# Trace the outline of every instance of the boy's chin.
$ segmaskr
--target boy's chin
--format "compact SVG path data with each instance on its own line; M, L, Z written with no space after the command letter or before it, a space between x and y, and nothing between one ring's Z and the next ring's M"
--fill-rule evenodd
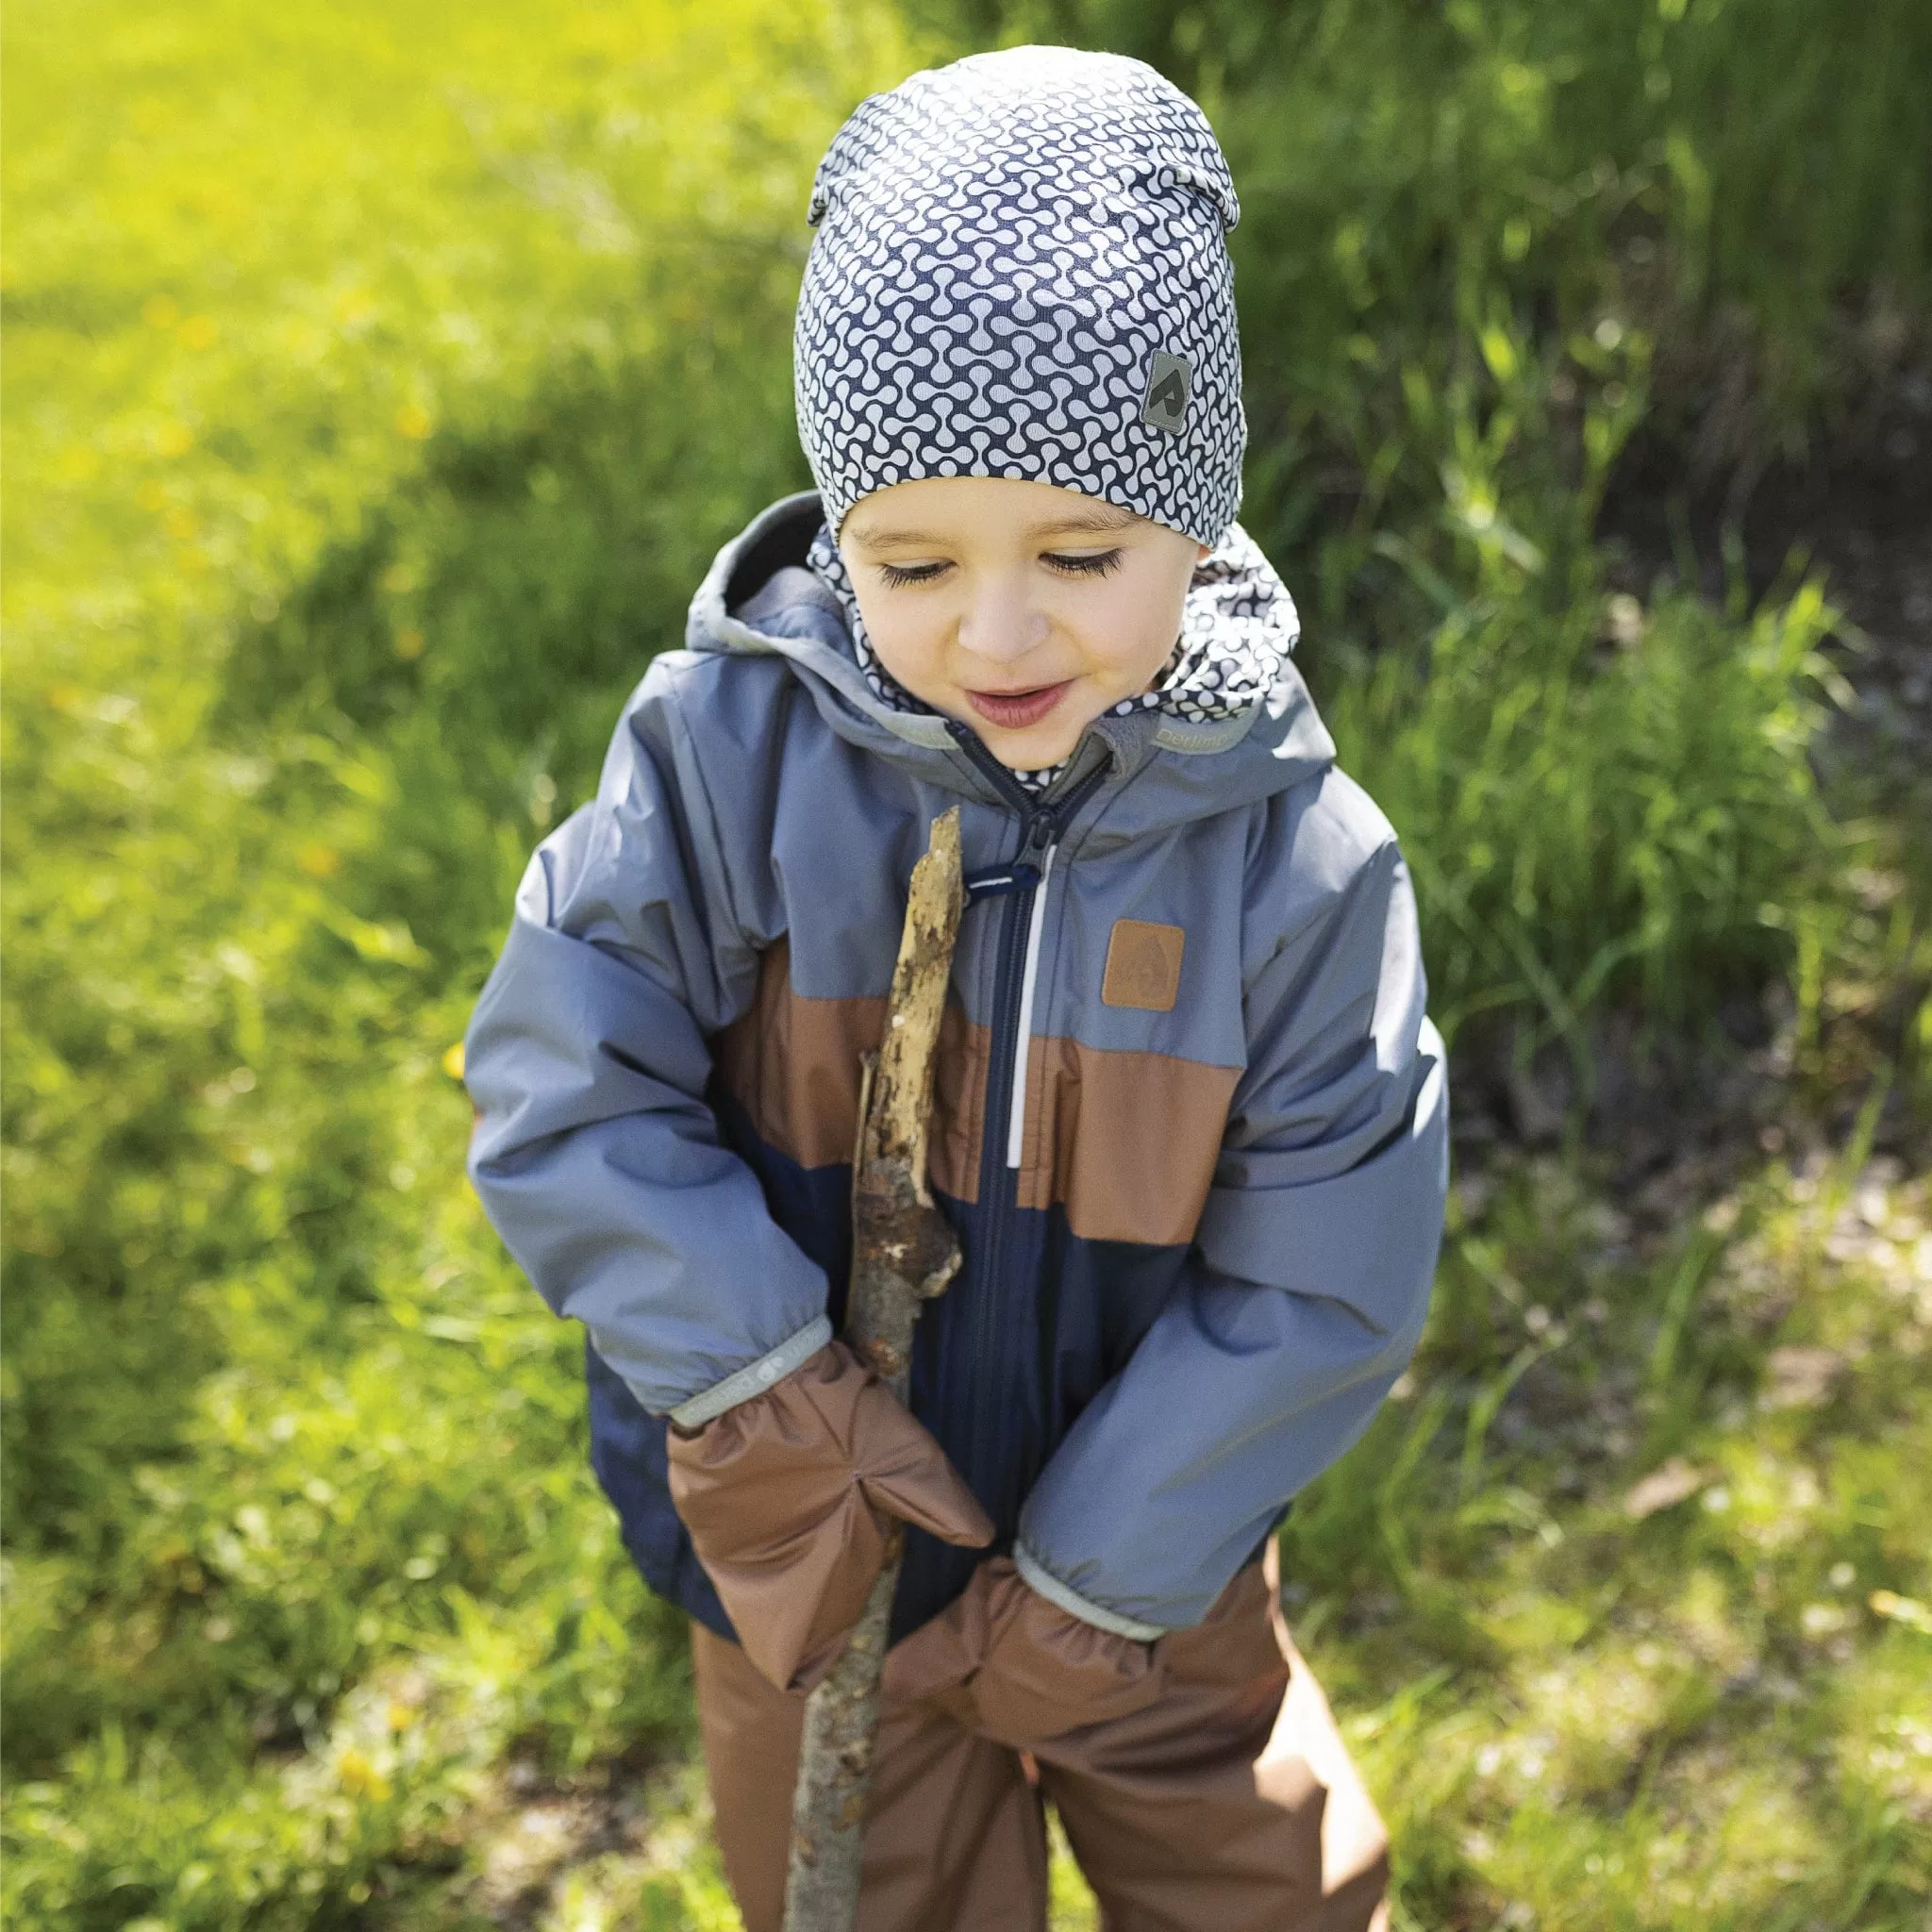
M1090 724L1101 713L1081 708L1071 721L1057 714L1027 730L1003 729L968 711L964 718L995 758L1009 770L1027 773L1058 765L1074 755Z
M1001 732L978 720L973 720L974 727L996 759L1009 770L1027 774L1059 764L1072 755L1085 728L1085 723L1070 733L1060 729L1049 734L1041 732Z

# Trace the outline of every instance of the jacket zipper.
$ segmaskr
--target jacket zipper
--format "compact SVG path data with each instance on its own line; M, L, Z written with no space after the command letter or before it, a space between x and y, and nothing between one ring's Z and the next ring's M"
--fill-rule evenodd
M1017 810L1022 827L1021 852L1013 864L967 882L969 893L1007 896L997 957L980 1172L982 1254L973 1355L977 1363L992 1362L1005 1314L1006 1247L1014 1212L1024 1123L1025 1070L1045 913L1045 891L1060 836L1074 814L1108 775L1111 761L1101 764L1054 806L1040 805L1024 794L970 730L956 734L962 748ZM975 1390L971 1435L976 1461L980 1446L992 1439L1000 1410L1000 1393L989 1376Z

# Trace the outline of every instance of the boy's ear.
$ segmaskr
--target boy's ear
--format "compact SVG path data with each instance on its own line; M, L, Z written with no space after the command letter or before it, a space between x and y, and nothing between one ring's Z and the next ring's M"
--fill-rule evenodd
M1212 545L1197 541L1197 562L1206 560L1212 554Z

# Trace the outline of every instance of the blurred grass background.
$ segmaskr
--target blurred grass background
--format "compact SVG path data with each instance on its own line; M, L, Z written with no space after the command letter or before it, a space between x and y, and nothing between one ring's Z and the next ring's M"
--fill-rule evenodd
M634 1582L583 1459L578 1349L504 1260L459 1173L469 1113L451 1056L531 842L590 790L614 712L725 535L805 474L790 423L789 338L811 166L860 95L971 46L1043 37L1140 53L1198 94L1225 142L1247 212L1235 240L1254 431L1245 517L1304 604L1309 668L1350 764L1396 820L1422 887L1436 1004L1458 1058L1458 1183L1430 1337L1376 1429L1290 1520L1292 1611L1397 1834L1396 1927L1915 1927L1932 1911L1932 1440L1922 1386L1932 1315L1927 744L1862 729L1877 649L1820 556L1754 536L1753 508L1791 479L1862 475L1886 437L1932 437L1932 14L1896 0L1822 19L1793 0L1309 0L994 6L950 0L637 0L546 11L351 0L323 10L21 1L5 20L5 1505L4 1912L22 1928L730 1926L695 1779L681 1630ZM1062 1859L1056 1923L1091 1924L1091 1900Z

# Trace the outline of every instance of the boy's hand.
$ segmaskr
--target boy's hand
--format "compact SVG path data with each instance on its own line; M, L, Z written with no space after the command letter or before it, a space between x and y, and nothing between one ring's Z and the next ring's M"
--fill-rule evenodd
M885 1557L891 1517L914 1524L950 1543L975 1548L991 1541L994 1526L934 1439L843 1344L835 1341L774 1387L688 1434L673 1428L668 1439L671 1495L753 1665L780 1689L809 1690L832 1666L857 1623Z
M895 1701L935 1697L970 1706L959 1716L981 1734L1023 1751L1077 1727L1127 1716L1158 1701L1164 1684L1159 1648L1099 1629L1076 1618L1030 1589L1008 1557L982 1562L963 1594L940 1615L888 1652L881 1690Z

